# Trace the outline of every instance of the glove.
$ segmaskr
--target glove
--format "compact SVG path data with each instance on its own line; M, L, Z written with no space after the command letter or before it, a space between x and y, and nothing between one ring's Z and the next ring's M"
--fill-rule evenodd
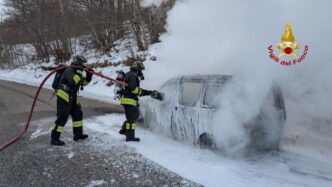
M163 93L157 92L159 91L153 90L155 91L152 91L151 97L158 100L163 101L164 99L165 94Z

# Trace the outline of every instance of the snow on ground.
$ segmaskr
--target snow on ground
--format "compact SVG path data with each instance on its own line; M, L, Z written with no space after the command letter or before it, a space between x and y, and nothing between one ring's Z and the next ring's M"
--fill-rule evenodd
M92 187L99 186L105 184L106 184L106 182L102 180L94 180L92 181L91 181L89 185L85 186L88 187Z
M137 152L149 159L182 176L189 179L207 186L302 186L332 186L332 163L328 163L290 153L269 153L261 155L253 155L247 158L226 158L219 153L208 150L203 150L190 145L186 145L163 136L153 133L146 129L138 128L136 135L141 138L141 142L125 142L124 136L117 134L125 118L123 114L112 114L103 116L91 118L86 120L86 127L91 131L90 134L95 135L94 131L108 134L109 138L105 140L105 144L122 143L135 148Z
M32 140L38 138L40 136L47 134L49 134L48 130L45 130L45 124L52 124L54 120L55 119L43 119L45 120L34 121L34 126L36 126L36 130L31 134L29 139Z
M69 159L73 158L75 154L74 152L70 152L67 156Z
M98 142L93 142L97 149L114 149L114 144L119 148L134 151L141 154L148 159L183 177L208 187L227 186L281 186L314 186L327 187L332 185L332 162L326 162L303 156L287 152L274 152L263 154L254 154L244 158L233 158L225 157L220 153L202 149L176 141L159 134L153 133L147 129L138 127L135 135L141 138L141 142L125 142L125 137L117 133L126 117L122 114L109 114L103 116L93 117L85 120L85 131L92 137L94 136L103 137L102 141ZM29 138L35 138L40 135L50 133L50 129L44 124L49 124L54 118L49 118L33 122L38 126ZM68 123L65 133L71 133L70 122ZM67 157L72 158L76 152L70 152ZM91 185L98 185L95 180ZM89 141L97 141L92 139Z
M43 129L39 128L30 136L30 140L37 138L37 137L45 134L49 134L46 132L42 132L42 130Z

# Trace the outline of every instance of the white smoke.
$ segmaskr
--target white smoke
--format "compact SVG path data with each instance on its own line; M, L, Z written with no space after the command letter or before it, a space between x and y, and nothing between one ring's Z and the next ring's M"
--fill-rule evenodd
M302 1L298 0L288 1L272 0L268 1L254 0L250 1L242 0L190 0L186 1L178 1L168 15L167 33L162 35L157 51L158 62L147 64L147 85L154 87L161 84L168 79L179 75L194 74L233 74L236 80L235 87L229 89L221 98L224 102L224 106L227 111L219 114L217 118L218 122L213 124L216 130L215 137L220 137L218 141L223 142L227 139L239 137L239 141L246 141L239 125L257 114L264 94L269 90L272 80L276 80L281 86L285 96L287 113L287 128L291 126L299 128L305 128L311 125L315 119L325 119L322 121L331 121L332 115L332 91L331 84L332 76L331 72L332 66L331 57L332 41L331 36L332 30L330 9L332 9L332 1L324 0L316 1L312 0ZM282 66L271 60L268 56L268 45L275 46L279 43L287 21L291 21L295 40L300 46L299 55L303 52L304 45L309 45L309 52L305 60L300 64L288 67ZM327 124L330 129L332 124ZM275 53L279 52L274 48Z

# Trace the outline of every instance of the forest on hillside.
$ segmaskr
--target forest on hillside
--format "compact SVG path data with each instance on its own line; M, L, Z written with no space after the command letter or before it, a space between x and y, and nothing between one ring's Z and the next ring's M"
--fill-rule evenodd
M4 0L5 8L1 15L0 36L0 63L14 66L16 64L24 65L26 60L20 60L18 52L16 48L17 44L31 44L36 52L33 61L41 61L48 62L52 56L61 55L64 60L70 59L73 49L74 44L73 39L81 39L84 44L90 48L106 52L112 48L113 42L129 34L133 35L136 41L138 49L143 51L147 49L149 45L158 42L160 34L165 32L165 28L167 13L175 4L175 0L171 0L165 1L159 6L144 7L140 6L140 0L39 0Z

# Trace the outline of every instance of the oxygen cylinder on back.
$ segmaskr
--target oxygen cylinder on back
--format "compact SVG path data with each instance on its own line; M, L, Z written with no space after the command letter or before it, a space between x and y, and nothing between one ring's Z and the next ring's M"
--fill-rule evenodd
M118 83L116 83L114 87L114 90L113 91L115 95L114 100L119 99L121 97L122 85ZM116 80L123 82L124 82L125 73L124 72L120 70L121 71L117 71L117 75Z

